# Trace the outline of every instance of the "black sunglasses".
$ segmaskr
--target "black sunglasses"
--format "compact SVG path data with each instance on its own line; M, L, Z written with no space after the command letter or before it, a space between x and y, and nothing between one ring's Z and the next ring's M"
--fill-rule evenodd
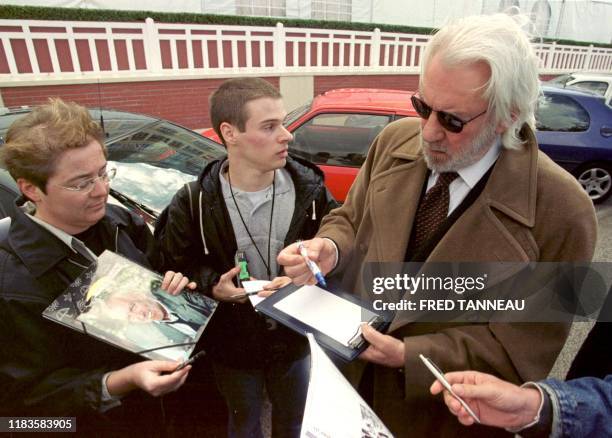
M452 114L442 111L435 111L437 115L437 120L442 127L452 133L460 133L463 129L464 125L474 120L487 112L486 110L466 121L464 121ZM419 116L424 119L429 119L433 109L421 99L412 94L411 99L412 105Z

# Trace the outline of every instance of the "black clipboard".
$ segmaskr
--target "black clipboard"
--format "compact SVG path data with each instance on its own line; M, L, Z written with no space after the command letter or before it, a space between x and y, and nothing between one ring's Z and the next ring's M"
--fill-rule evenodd
M275 307L276 304L296 291L301 287L293 284L289 284L276 292L255 306L255 310L273 319L304 336L308 333L312 333L319 344L332 354L344 361L349 362L353 360L367 348L368 344L356 328L355 336L350 340L351 347L346 346L322 332ZM383 332L388 328L393 317L393 312L388 312L376 311L366 302L354 295L341 291L331 291L327 290L325 291L355 304L374 314L368 324L379 331Z

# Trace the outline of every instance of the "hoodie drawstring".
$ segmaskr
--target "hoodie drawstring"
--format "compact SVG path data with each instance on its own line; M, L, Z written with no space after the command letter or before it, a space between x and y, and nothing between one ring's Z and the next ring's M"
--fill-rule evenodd
M311 218L313 221L316 220L316 206L315 201L313 198L312 205L312 214Z
M200 232L205 254L208 255L209 253L206 243L204 235L203 225L203 221L202 200L202 192L200 189L199 196L199 201L198 205L199 205Z

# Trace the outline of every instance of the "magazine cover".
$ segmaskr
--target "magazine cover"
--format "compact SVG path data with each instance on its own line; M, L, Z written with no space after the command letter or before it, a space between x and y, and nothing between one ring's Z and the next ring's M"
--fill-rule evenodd
M150 359L184 361L189 357L217 306L217 301L203 295L186 291L175 297L160 289L162 276L110 251L104 251L96 262L71 284L43 313L44 317Z
M307 336L311 351L311 361L310 378L301 431L300 438L393 438L392 434L369 406L346 379L318 344L314 336L309 332Z

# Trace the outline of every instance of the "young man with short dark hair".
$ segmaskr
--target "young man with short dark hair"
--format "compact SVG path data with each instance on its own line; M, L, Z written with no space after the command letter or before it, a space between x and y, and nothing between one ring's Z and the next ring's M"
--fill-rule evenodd
M256 78L227 80L211 97L211 119L215 130L227 148L227 158L209 163L199 177L197 187L189 184L179 191L160 218L156 231L162 251L163 266L170 265L190 273L207 294L221 302L204 336L205 347L212 358L217 384L230 410L229 428L230 437L257 437L262 435L260 421L264 386L272 403L272 436L299 436L307 387L309 365L307 344L303 338L257 314L246 298L235 299L245 291L234 282L240 270L234 262L237 251L246 253L249 273L254 278L273 281L267 288L274 289L287 283L276 261L277 254L288 243L314 236L322 217L337 205L325 187L322 173L315 165L288 156L288 144L293 137L282 124L286 114L279 92L265 80Z

